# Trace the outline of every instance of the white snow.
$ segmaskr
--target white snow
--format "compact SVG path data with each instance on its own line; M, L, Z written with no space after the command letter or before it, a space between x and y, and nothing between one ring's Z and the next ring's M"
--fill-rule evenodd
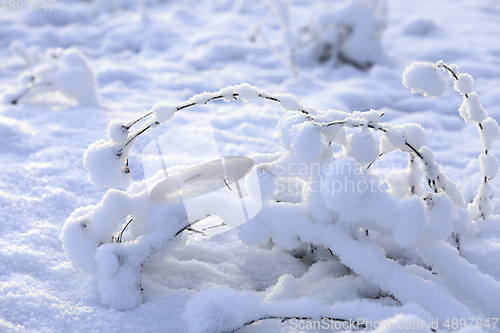
M485 176L489 178L493 178L498 172L498 160L493 153L490 153L486 155L484 153L479 156L479 162L481 169L481 171Z
M318 125L311 122L304 123L293 126L291 130L289 131L292 137L291 146L292 150L297 156L301 156L304 160L312 162L323 150L321 139L321 127Z
M464 109L467 114L467 120L477 123L481 123L483 121L487 118L486 112L480 103L479 97L478 97L477 93L469 93L468 97L464 97L464 100L461 109Z
M114 142L119 144L126 143L126 142L128 138L128 130L124 124L120 121L112 121L108 126L107 132L107 136L110 141Z
M500 4L492 0L476 1L426 0L415 2L389 0L249 1L208 0L200 1L123 0L103 1L56 0L52 10L0 11L0 159L0 332L14 332L288 332L351 331L347 329L308 330L304 326L327 317L391 323L393 328L373 327L376 332L401 332L397 324L422 323L424 332L439 318L439 331L453 330L444 326L446 318L471 318L492 323L500 314L500 212L498 162L500 64L498 40ZM159 203L151 199L143 167L143 148L160 135L183 127L182 139L197 147L198 157L207 155L204 131L182 126L209 119L218 156L247 156L253 160L256 182L219 184L232 198L215 193L211 200L195 198L191 212L184 203ZM239 211L231 209L241 193L253 201L260 188L262 207L255 219L208 239L186 228L189 213L202 219L194 229L240 219ZM188 168L195 173L192 163L179 163L191 152L178 150L164 161L170 173ZM481 331L468 325L458 324L457 332ZM444 68L444 63L457 75L458 81ZM291 317L309 317L303 323ZM148 112L152 115L133 123Z
M89 172L89 180L95 185L99 187L116 187L125 188L129 185L131 178L129 173L125 172L123 165L123 163L127 158L127 153L128 149L122 149L123 145L103 140L100 140L90 145L83 156L83 163L85 167ZM112 138L116 138L115 134Z
M485 150L489 150L491 149L493 140L499 137L500 135L500 130L498 126L497 121L494 119L489 117L481 123L482 127L480 134L482 145Z
M347 137L347 155L352 157L359 163L370 163L376 160L379 154L379 149L378 145L373 138L368 132L363 132L359 133L355 133L351 134Z
M161 124L166 122L172 118L177 110L177 107L168 103L161 103L162 102L155 104L155 106L150 110L153 114L152 122L157 122Z
M462 94L469 94L472 92L473 84L473 80L472 76L466 73L460 73L458 76L458 80L454 80L454 86L455 90Z
M412 93L421 93L427 97L437 97L442 95L446 89L447 82L438 70L436 66L429 62L414 62L412 65L406 68L403 74L403 83L407 88L411 89Z

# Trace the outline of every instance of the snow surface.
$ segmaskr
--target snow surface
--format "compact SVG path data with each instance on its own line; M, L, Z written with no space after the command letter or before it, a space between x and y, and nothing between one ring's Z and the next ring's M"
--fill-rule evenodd
M228 332L265 315L352 318L428 323L429 318L500 317L500 218L470 224L466 208L489 216L500 213L499 179L482 183L498 173L498 125L500 118L500 42L500 3L495 0L386 1L336 1L238 1L218 0L170 2L149 0L141 10L132 0L90 2L71 0L55 2L53 12L0 12L0 94L6 103L0 105L0 228L0 332ZM222 156L251 156L256 163L270 163L284 156L292 163L299 156L311 162L323 154L321 139L347 147L348 162L371 163L379 153L385 153L374 166L409 164L408 155L392 150L405 150L405 137L429 162L425 169L411 167L387 174L388 192L348 193L344 196L325 196L304 184L304 205L318 223L310 225L310 216L293 204L264 205L256 220L207 240L190 241L187 235L165 244L182 226L186 213L180 205L166 206L150 201L143 180L142 149L162 131L209 117ZM319 61L327 45L340 42L337 37L320 36L316 45L302 44L299 32L307 25L312 33L346 29L327 22L362 28L336 51L349 61ZM349 124L389 122L395 130L379 134L381 150L364 131L353 131L337 125L322 128L309 122L302 108L326 122L349 118ZM130 150L117 152L130 135L124 127L153 108L157 122L169 122L140 136ZM176 112L172 106L187 100L202 104L213 95L193 95L217 90L236 84L241 101L217 102ZM300 332L290 323L269 319L244 328L239 332ZM411 89L438 97L430 100L403 87L402 75L413 62L429 62L416 80L408 80ZM109 243L108 235L119 231L113 221L126 219L128 214L136 216L121 244ZM442 69L431 90L421 82L438 74L431 66L442 59L460 78L454 82ZM427 206L409 191L412 184L420 198L427 193L426 174L436 179L446 192L427 194ZM375 241L359 241L365 232L355 233L347 225L367 227L382 236ZM263 202L273 197L272 176L260 175ZM243 82L283 97L279 105L258 98L258 91ZM8 104L25 86L51 83L25 95L16 105ZM459 254L446 239L452 231L465 234ZM348 176L356 184L371 178L371 173ZM254 42L248 37L270 12ZM333 207L345 224L330 224ZM288 57L295 52L298 68L296 78ZM283 201L301 200L300 194L283 193ZM337 255L333 258L324 246L311 251L310 242L327 246ZM493 193L493 206L477 207ZM127 193L94 186L126 188L133 181ZM233 100L232 89L222 92L224 101ZM373 109L382 111L363 115L353 112ZM367 210L351 211L354 205L363 205ZM130 174L122 171L127 157ZM81 225L82 218L93 222Z

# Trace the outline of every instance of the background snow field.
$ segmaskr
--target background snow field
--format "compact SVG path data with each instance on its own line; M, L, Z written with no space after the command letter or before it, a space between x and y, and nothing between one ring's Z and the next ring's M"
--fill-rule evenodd
M312 0L93 0L59 0L35 11L32 1L0 2L0 64L0 332L333 332L353 329L329 318L351 320L380 332L411 330L499 331L500 301L500 182L497 178L500 144L492 140L500 134L496 122L500 121L500 0ZM249 156L256 164L263 206L253 221L207 239L185 231L175 238L187 218L182 203L155 203L150 199L143 167L143 150L156 137L178 127L209 118L221 156ZM301 161L311 164L328 154L342 157L324 165L328 168L373 164L370 172L346 176L345 181L358 182L376 178L384 187L378 192L318 193L308 181L302 181L289 170L277 177L276 170ZM128 125L151 110L151 116L134 126L151 126L116 157L116 150L129 140ZM413 167L407 155L409 141L428 163L422 170ZM292 178L296 191L276 191L272 184ZM135 217L120 240L112 242L130 215ZM197 139L196 127L185 126L185 137ZM458 74L455 81L444 69L440 59ZM320 122L344 121L343 126L321 126ZM326 177L331 182L345 179L335 172ZM438 181L431 192L424 175ZM223 220L213 215L204 222L217 224ZM390 322L392 326L371 327L368 323ZM452 235L459 235L459 255ZM224 101L207 101L220 93ZM185 103L197 104L176 112ZM312 320L324 323L311 328ZM196 206L201 217L207 212ZM302 322L291 317L310 318Z

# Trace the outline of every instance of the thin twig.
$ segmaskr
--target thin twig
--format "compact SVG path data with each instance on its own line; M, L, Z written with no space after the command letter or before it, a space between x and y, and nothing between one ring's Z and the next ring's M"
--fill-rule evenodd
M130 224L134 219L132 218L125 224L120 233L118 237L112 237L112 242L117 243L121 243L124 231L125 231Z
M33 84L28 87L15 98L11 103L14 105L16 105L19 101L22 98L30 92L36 88L38 88L44 86L49 86L52 84L50 83L37 83Z
M267 316L265 317L259 318L245 323L242 327L233 330L228 333L232 333L236 332L244 327L251 325L254 323L264 320L272 319L276 319L281 320L281 324L292 319L303 320L316 320L319 318L307 317L293 317L271 316ZM326 319L326 320L343 322L347 322L351 325L358 329L361 328L366 329L366 325L362 324L359 323L350 319L335 318L327 317L321 317L318 319L322 320Z
M141 129L132 136L127 142L124 146L124 148L133 142L139 136L151 128L160 125L159 121L152 124L148 125ZM374 125L374 124L370 122L367 124L351 124L350 127L361 127L366 126L366 127L386 133L388 131L384 127L378 124ZM279 103L281 102L279 98L271 95L264 95L259 93L259 98L272 101ZM317 123L323 126L328 127L334 125L347 125L347 120L341 121L336 121L328 123ZM427 166L427 163L422 155L410 144L405 140L405 145L411 149ZM202 104L200 103L193 102L177 107L176 112L191 107ZM203 104L207 104L209 102L225 98L225 95L217 95L206 100ZM144 119L153 114L153 112L150 112L145 115L135 120L129 128L141 120ZM309 119L314 122L314 118L310 114L310 113L303 109L297 111L301 112L307 115ZM239 93L233 93L232 96L235 101L239 97ZM385 114L381 114L382 117ZM435 189L436 193L437 191L436 187ZM372 165L370 164L368 168Z
M254 42L256 39L258 34L260 34L260 32L262 29L267 23L272 16L273 12L269 12L254 29L252 34L250 34L249 38L251 42Z
M225 222L223 222L220 224L206 227L201 229L201 231L203 231L211 229L220 227L225 226L228 224Z
M175 237L182 233L183 231L188 230L195 224L203 220L204 218L200 219L198 219L193 222L188 224L179 230L174 236ZM209 214L204 217L206 218L210 216L210 214Z
M124 226L121 231L119 235L115 237L114 235L112 238L112 242L115 243L121 243L123 235L124 232L134 219L132 217ZM197 223L201 221L203 219L199 219L189 224L188 224L182 228L178 231L176 233L173 237L174 238L176 237L184 231L190 229L194 232L199 231L195 229L191 229L192 226ZM205 218L209 216L211 215L207 215ZM201 232L201 233L205 234L202 232Z
M422 159L423 162L427 164L425 160L421 154L412 146L405 140L405 145L409 147L420 159Z
M153 126L149 125L140 130L135 134L132 137L124 146L124 148L126 147L132 142L140 135L152 127ZM160 125L158 124L160 123L156 122L156 126Z
M458 78L454 71L445 64L443 62L443 67L448 71L450 72L454 79L458 81Z
M458 77L456 74L450 67L443 63L442 65L444 69L445 69L451 74L454 79L458 81ZM475 219L479 218L486 219L486 216L484 211L481 205L478 204L479 214L479 216ZM480 133L483 129L482 125L479 121L478 125ZM489 180L485 175L484 178L484 185L486 185ZM457 249L459 249L459 235L457 235ZM481 200L485 201L489 199L487 198L479 197L480 202ZM486 155L488 154L488 150L485 149L484 154ZM468 94L462 94L467 98L468 98Z
M152 112L148 112L148 113L137 119L131 123L132 124L128 126L124 126L127 130L131 128L134 125L140 121L148 117L154 113Z
M149 129L156 126L161 124L157 122L151 125L148 125L141 129L130 138L124 146L124 148L134 141L138 136L145 132ZM134 125L153 114L153 112L148 112L148 113L133 121L130 126L125 126L125 128L130 129ZM265 96L260 93L258 97L266 100L270 100L278 103L280 102L279 98L272 96ZM201 104L193 102L176 108L178 109L175 112ZM209 99L204 102L205 106L209 102L225 98L226 97L222 95L218 95ZM296 110L308 115L312 121L312 116L307 111L302 109L303 110ZM236 101L239 96L239 93L233 93L233 97Z
M224 182L228 189L232 191L232 189L229 185L226 179L223 179Z
M381 153L380 153L377 158L377 159L376 159L370 163L367 167L368 170L374 162L375 163L378 158L379 158L385 154Z
M458 81L458 77L454 71L449 67L445 64L444 63L442 64L445 69L450 72L450 73L456 81ZM465 97L468 98L468 94L464 94Z

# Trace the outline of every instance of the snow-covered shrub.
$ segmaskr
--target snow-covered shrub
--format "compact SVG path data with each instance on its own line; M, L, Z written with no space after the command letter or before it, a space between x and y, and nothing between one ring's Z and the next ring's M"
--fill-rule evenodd
M347 0L336 6L330 6L321 11L307 30L308 38L304 42L304 46L317 61L334 63L338 61L349 63L359 68L365 69L375 64L384 64L388 61L381 45L381 37L387 23L387 9L385 0Z
M412 90L430 96L442 94L443 79L438 71L444 68L456 80L455 89L465 97L460 112L465 121L477 124L483 144L483 154L479 157L484 179L473 202L467 205L457 184L447 176L436 162L433 152L424 145L425 131L417 124L392 125L381 122L384 113L376 110L349 113L333 110L323 112L301 105L291 94L273 95L247 84L228 87L214 93L202 93L180 104L159 104L144 116L127 123L112 123L108 129L108 139L92 144L85 153L84 163L94 184L103 187L127 187L130 180L127 160L130 149L139 135L166 122L181 110L221 99L227 102L240 98L246 102L261 99L277 102L286 114L276 125L283 150L272 155L254 156L262 193L262 209L256 217L242 226L239 232L240 239L251 247L269 240L291 252L309 244L326 249L368 284L374 286L395 301L391 316L406 313L405 307L410 307L424 319L438 319L441 326L447 318L486 318L500 314L500 284L460 256L460 244L463 238L476 236L477 232L492 222L500 223L500 217L493 215L490 181L498 171L497 159L491 152L492 141L500 134L496 121L487 115L472 88L472 78L466 74L458 74L458 68L439 62L435 65L424 63L411 64L403 75L404 83ZM132 309L142 302L140 288L142 267L154 253L167 246L175 246L174 239L185 231L197 233L197 224L189 223L181 203L161 204L151 200L146 180L132 185L125 191L110 189L97 205L79 208L66 220L61 237L65 251L73 266L97 277L102 302L118 309ZM281 302L271 296L263 300L254 295L215 289L206 297L192 298L187 307L186 316L195 313L200 318L214 317L209 313L198 314L206 300L213 300L210 309L222 317L191 326L190 332L231 331L255 321L266 319L325 318L338 315L335 309L309 299ZM408 154L408 163L405 168L395 169L384 178L372 165L379 156L401 151ZM283 277L280 288L289 289L289 281ZM352 311L341 314L355 317ZM142 127L132 131L141 121ZM360 311L367 308L358 304Z
M272 10L254 29L250 35L251 40L261 39L281 58L286 65L291 67L295 76L298 70L297 57L301 63L314 62L334 64L338 62L351 64L358 68L365 69L370 67L374 64L387 64L387 57L383 51L380 40L382 33L386 26L387 16L386 4L385 0L346 0L323 7L313 9L311 21L308 25L299 29L292 26L293 17L289 10L289 1L283 0L272 0L270 3ZM262 30L274 13L280 24L280 37L281 45L288 53L288 57L283 57L279 51Z
M87 61L85 56L77 49L70 48L66 49L49 49L47 52L47 61L37 66L31 71L26 71L20 74L19 79L19 84L7 91L4 97L4 103L17 104L20 100L50 91L57 91L71 99L75 99L79 105L94 105L98 103L97 83L94 74Z

